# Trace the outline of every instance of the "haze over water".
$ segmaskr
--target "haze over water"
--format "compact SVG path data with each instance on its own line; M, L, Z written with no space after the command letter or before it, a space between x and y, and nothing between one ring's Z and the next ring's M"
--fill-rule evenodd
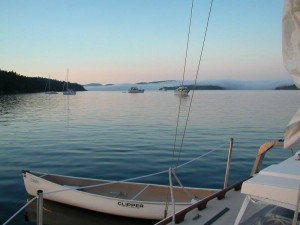
M171 92L147 91L143 94L131 94L119 92L79 92L74 96L35 94L0 96L0 210L0 220L1 224L26 203L27 196L21 175L23 169L74 176L120 180L153 173L168 169L171 165L180 98ZM234 138L234 148L230 178L230 184L250 173L251 166L259 146L269 140L283 138L283 130L299 106L300 93L296 91L196 91L195 93L179 164L186 162L211 150L220 147L219 150L206 157L181 168L176 172L185 186L222 188L229 138ZM104 220L103 224L129 224L128 220L84 212L77 209L62 206L59 210L61 215L79 215L91 224L99 223L100 217ZM181 100L181 110L175 155L177 155L192 94ZM277 149L267 155L266 165L280 160L290 155L290 151ZM137 182L168 184L168 174L137 180ZM10 224L32 224L24 220L24 211ZM79 220L65 221L61 224L85 224ZM26 217L31 220L32 209Z

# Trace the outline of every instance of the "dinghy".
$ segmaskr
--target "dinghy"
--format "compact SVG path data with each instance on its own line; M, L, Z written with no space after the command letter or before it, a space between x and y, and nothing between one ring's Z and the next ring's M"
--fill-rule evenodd
M171 198L170 193L170 186L125 182L121 182L82 178L49 174L27 171L23 171L23 177L26 190L30 195L35 196L38 190L42 190L44 198L50 200L78 207L99 212L115 215L136 218L159 220L173 214L172 207L168 207ZM193 204L192 203L215 193L218 190L210 189L173 187L173 193L176 204L176 211L181 210Z

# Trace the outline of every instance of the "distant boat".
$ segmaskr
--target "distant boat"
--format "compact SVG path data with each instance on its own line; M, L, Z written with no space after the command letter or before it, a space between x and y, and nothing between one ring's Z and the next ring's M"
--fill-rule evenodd
M50 80L50 75L46 84L45 90L45 94L58 94L58 93L52 90L51 91Z
M128 91L128 93L144 93L144 89L139 89L136 87L131 87Z
M63 90L63 95L76 95L76 90L72 89L71 90L68 86L69 80L68 82L69 70L68 68L67 73L66 88L67 89Z
M175 89L174 94L183 95L188 95L189 91L190 91L187 87L183 86L179 86L179 87Z

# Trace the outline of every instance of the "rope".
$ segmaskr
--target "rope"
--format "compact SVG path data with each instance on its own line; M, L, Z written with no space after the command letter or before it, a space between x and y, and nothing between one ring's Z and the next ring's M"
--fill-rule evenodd
M133 178L129 178L124 180L118 181L110 181L112 182L98 184L85 186L75 187L70 187L60 190L53 191L44 193L44 195L46 195L61 192L71 190L75 190L79 189L90 188L104 186L113 184L122 182L126 182L140 179L157 175L162 174L168 172L168 170L164 170L156 173L146 175ZM51 175L50 173L49 175Z
M189 46L190 38L191 28L193 12L194 0L192 0L192 4L190 10L189 26L188 31L186 47L185 53L185 57L183 69L182 79L181 86L182 86L185 79L186 69L187 61ZM174 143L173 153L172 158L171 167L172 167L175 155L176 146L178 130L179 120L180 115L181 107L182 98L180 98L179 106L178 109L177 120L175 136Z
M184 129L184 131L182 139L181 144L178 155L177 160L176 167L178 166L179 160L181 156L182 149L185 136L188 122L190 114L192 103L193 101L195 88L197 81L199 73L200 65L201 65L202 57L204 49L206 39L208 28L209 23L212 9L213 4L213 0L211 0L211 2L208 16L206 26L203 40L202 45L202 46L199 58L197 69L195 78L194 83L191 100L190 103L187 117Z
M206 155L210 154L219 149L219 148L224 146L228 144L227 143L223 143L225 144L222 144L216 148L212 150L208 151L210 152L205 153L202 155L187 162L180 165L175 168L178 169L184 166L186 166L186 165L195 161L206 156Z
M86 188L91 188L95 187L104 186L108 185L122 182L126 182L136 180L153 176L158 175L169 172L169 169L167 169L162 171L150 174L132 178L130 178L118 181L113 181L106 183L97 184L85 186L75 187L70 187L60 190L53 191L49 192L45 192L44 195L50 194L67 191L70 190L74 190ZM225 143L224 143L206 153L184 163L176 167L178 168L175 169L178 169L191 163L208 155L219 149L225 145L227 144ZM50 175L52 174L47 174Z
M183 86L183 85L185 78L187 61L189 46L190 38L191 28L193 13L194 0L192 0L192 2L190 10L190 14L188 32L186 44L185 56L183 70L181 86ZM171 166L170 165L171 169L173 166L175 155L176 146L178 131L180 114L181 108L182 99L180 96L180 102L179 102L177 118L176 128L174 142L172 157ZM167 204L169 200L168 195L169 197L169 190L168 190L166 199L165 214L166 216L168 208L168 204Z
M2 224L4 225L8 224L11 220L25 208L35 200L37 199L37 196L33 198L22 207L14 214L4 223Z

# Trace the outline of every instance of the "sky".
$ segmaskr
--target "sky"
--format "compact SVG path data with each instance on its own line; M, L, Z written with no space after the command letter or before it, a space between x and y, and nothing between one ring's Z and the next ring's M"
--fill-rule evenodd
M49 77L63 81L69 68L69 80L80 84L97 83L105 84L146 82L164 80L180 80L184 77L185 81L195 79L210 4L211 0L194 0L193 15L186 69L184 74L184 66L190 13L192 0L25 0L0 0L0 69L11 71L27 76ZM228 79L245 81L262 80L284 80L290 78L283 65L281 51L281 22L283 7L283 0L214 0L205 44L199 71L198 80L211 80Z

